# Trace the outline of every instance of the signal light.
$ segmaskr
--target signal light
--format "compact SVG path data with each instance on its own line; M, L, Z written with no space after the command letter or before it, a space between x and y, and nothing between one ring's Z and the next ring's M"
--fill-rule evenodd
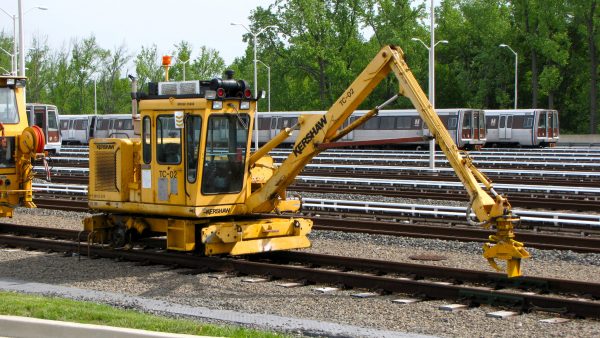
M3 180L0 179L0 185L2 185L4 183Z
M251 91L250 89L246 89L245 88L244 93L245 98L251 98Z
M218 88L217 91L217 95L219 98L223 98L225 95L225 90L222 88Z
M169 66L171 63L171 56L166 55L168 56L163 56L162 59L162 65L165 66Z

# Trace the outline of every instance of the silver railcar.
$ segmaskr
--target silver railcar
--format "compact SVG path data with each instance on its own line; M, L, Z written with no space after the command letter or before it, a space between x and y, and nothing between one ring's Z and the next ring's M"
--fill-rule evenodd
M501 146L531 146L535 147L540 146L555 146L559 139L559 115L556 110L540 109L519 109L515 110L485 110L486 121L486 125L488 133L486 147Z
M429 135L429 131L416 110L382 110L374 117L344 137L340 141L351 141L356 145L366 146L379 144L387 142L395 143L398 139L416 139L409 142L402 142L406 144L421 146L429 144L423 137ZM482 147L486 139L484 111L475 109L436 109L436 111L458 147L471 149ZM264 144L280 132L284 127L291 127L297 123L299 115L316 114L323 115L325 111L306 111L302 112L282 112L260 113L258 119L259 126L258 137L259 143ZM355 111L349 120L350 123L369 111ZM295 141L297 132L293 132L292 136L286 139L283 145L292 145Z
M92 138L109 138L113 137L118 138L134 138L134 131L131 114L109 114L105 115L65 115L61 116L60 125L63 143L70 144L88 144Z

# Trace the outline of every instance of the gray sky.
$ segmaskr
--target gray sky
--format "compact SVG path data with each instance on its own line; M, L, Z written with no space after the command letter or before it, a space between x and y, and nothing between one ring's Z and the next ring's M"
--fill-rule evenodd
M192 0L172 0L168 1L148 0L103 0L99 1L79 0L22 0L24 9L25 47L30 43L33 35L47 36L50 47L56 49L69 44L72 38L84 38L94 34L99 45L103 48L112 50L124 43L133 55L142 47L157 44L159 55L167 54L173 50L173 45L182 40L189 41L194 49L193 57L197 56L198 48L203 45L216 49L229 65L236 57L243 55L246 45L242 40L242 36L246 31L242 26L231 26L229 22L238 22L249 26L250 11L258 6L267 7L274 0L218 0L214 1ZM18 14L18 0L0 0L0 8L11 14ZM0 28L10 35L13 31L12 20L5 14L0 11ZM48 7L47 11L35 9L27 10L37 6Z

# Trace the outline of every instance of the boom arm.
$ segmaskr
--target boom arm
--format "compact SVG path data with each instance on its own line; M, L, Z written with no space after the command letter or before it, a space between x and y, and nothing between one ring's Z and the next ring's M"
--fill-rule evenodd
M530 257L523 244L514 240L513 224L520 220L511 214L511 206L505 198L495 193L489 179L475 168L467 154L461 154L408 67L403 58L403 52L399 47L385 46L325 114L321 116L300 116L299 121L300 128L292 152L264 185L249 196L246 203L249 212L270 212L276 209L281 197L285 200L285 190L309 162L322 151L317 145L338 140L340 135L356 127L369 118L357 121L339 133L338 131L343 124L371 92L390 72L394 73L399 83L399 94L409 98L423 119L470 196L470 205L467 211L467 217L470 223L474 223L470 217L470 210L474 212L478 220L478 225L496 227L497 232L488 239L492 242L484 244L484 256L495 269L501 270L495 261L496 257L507 261L507 274L512 277L521 275L520 259ZM367 115L375 115L381 107L377 107Z

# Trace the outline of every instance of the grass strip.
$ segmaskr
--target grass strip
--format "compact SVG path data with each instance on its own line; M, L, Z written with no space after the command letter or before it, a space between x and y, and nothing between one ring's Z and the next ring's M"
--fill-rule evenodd
M89 302L77 301L61 298L40 296L10 292L0 292L0 314L72 322L120 327L173 333L226 337L286 337L279 334L231 326L225 326L201 323L186 319L175 319L136 311L117 308L107 305Z

